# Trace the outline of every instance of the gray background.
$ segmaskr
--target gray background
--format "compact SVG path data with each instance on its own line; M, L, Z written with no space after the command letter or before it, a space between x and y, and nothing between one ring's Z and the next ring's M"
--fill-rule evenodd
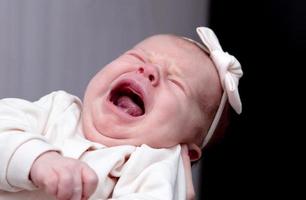
M196 38L195 27L208 24L208 6L209 0L0 0L0 98L9 97L17 97L31 100L35 100L51 91L63 89L82 98L86 86L91 77L106 64L144 38L156 33L171 33ZM197 165L193 170L194 180L197 192L199 187L198 180L201 166Z

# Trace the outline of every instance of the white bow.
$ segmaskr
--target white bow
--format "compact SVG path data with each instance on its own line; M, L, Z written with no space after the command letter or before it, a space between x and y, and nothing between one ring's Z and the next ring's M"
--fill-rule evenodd
M204 47L209 54L215 65L218 71L222 87L228 98L229 103L239 115L242 111L242 106L238 90L238 86L239 80L243 74L239 61L233 56L223 51L221 46L216 36L212 30L208 28L204 27L198 27L197 32L200 38L203 43Z
M223 51L221 46L216 36L212 30L206 27L198 27L197 32L203 44L201 44L193 40L188 38L183 38L194 43L210 55L211 58L217 69L220 79L223 90L224 91L221 100L220 104L209 129L204 139L202 144L202 148L205 147L211 138L218 124L225 106L227 100L234 110L239 114L242 112L242 106L238 90L238 86L239 80L243 74L239 61L233 56Z

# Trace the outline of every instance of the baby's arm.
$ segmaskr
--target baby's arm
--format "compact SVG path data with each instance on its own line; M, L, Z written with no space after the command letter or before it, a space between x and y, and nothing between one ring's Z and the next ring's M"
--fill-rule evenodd
M54 150L58 150L52 145L47 143L47 142L43 136L39 134L40 131L37 122L30 116L35 116L36 119L42 119L46 118L32 105L32 103L17 99L4 99L0 101L0 178L0 190L15 192L22 190L32 190L36 188L28 178L31 166L35 159L41 154L47 151Z
M64 157L59 154L55 152L50 151L45 153L38 157L32 166L30 173L30 177L34 184L38 187L44 189L45 193L55 196L59 200L64 200L69 199L73 200L88 199L95 190L98 180L97 176L93 170L86 164L78 160Z
M92 174L90 169L80 161L62 157L59 153L54 153L60 150L50 140L50 138L55 138L51 135L47 136L45 135L48 130L51 130L55 120L66 110L71 105L75 107L76 103L65 92L56 92L49 95L34 103L18 99L6 99L0 100L0 190L14 192L25 190L32 190L36 188L35 185L52 191L52 186L46 185L51 182L45 182L47 178L54 181L54 177L49 172L58 173L56 178L61 177L60 181L65 183L67 176L59 169L69 169L73 166L78 166L77 169L82 172L81 174ZM86 197L94 189L94 181L93 175L90 175L88 180L81 180L86 183L82 186L85 188L84 193ZM65 196L61 191L58 195ZM77 173L72 170L68 173ZM46 175L41 173L47 171Z

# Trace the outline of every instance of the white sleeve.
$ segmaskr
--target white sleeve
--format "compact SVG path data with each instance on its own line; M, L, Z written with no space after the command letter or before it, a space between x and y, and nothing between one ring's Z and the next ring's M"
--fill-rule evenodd
M152 200L186 200L186 188L183 164L180 154L181 149L179 145L170 149L153 149L145 145L142 145L132 154L122 170L122 173L113 191L112 200L127 200L131 199Z
M29 175L30 169L33 163L38 156L47 151L54 150L58 151L59 150L47 142L43 135L44 127L48 119L50 109L41 107L42 104L33 103L19 99L12 99L4 99L0 100L0 190L11 191L11 192L23 190L24 189L31 190L36 189L29 179ZM52 95L41 99L41 102L48 107L53 104L47 103L52 101Z

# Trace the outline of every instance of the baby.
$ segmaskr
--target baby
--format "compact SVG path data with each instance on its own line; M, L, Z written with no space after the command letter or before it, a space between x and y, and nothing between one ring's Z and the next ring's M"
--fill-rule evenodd
M147 38L106 66L92 78L86 90L82 105L78 98L62 91L54 92L35 102L30 102L19 99L4 99L0 101L0 199L57 199L62 200L99 199L194 199L194 192L191 178L190 161L197 161L201 156L201 150L208 142L214 132L227 101L240 114L241 104L237 87L239 79L242 75L240 64L233 56L223 52L214 33L209 28L201 27L197 29L203 45L189 39L171 35L158 35Z

